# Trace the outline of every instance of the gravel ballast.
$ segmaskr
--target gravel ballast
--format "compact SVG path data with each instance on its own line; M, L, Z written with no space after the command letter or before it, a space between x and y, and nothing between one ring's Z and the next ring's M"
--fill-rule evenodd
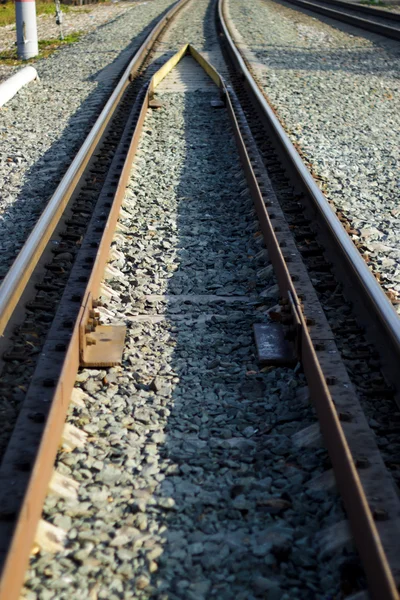
M138 6L139 2L131 2L123 0L123 2L108 4L95 4L78 7L69 7L68 12L64 12L66 7L62 6L63 12L63 22L62 29L64 37L74 34L82 35L88 33L109 22L117 18L134 7ZM6 79L23 66L22 60L19 65L11 63L16 61L7 60L1 61L2 55L6 56L10 50L15 50L16 44L16 27L14 23L0 28L0 83ZM60 27L56 24L55 15L42 14L37 17L37 31L38 41L60 40ZM41 58L38 57L32 61L34 63Z
M0 266L0 277L4 277L9 267L64 173L84 140L101 108L112 92L117 78L149 31L148 25L157 18L172 4L170 0L154 0L132 7L122 15L85 36L78 42L60 50L48 58L37 61L35 65L41 81L25 87L0 110L0 179L1 183L0 206L0 249L2 258Z
M268 0L258 0L244 4L235 0L228 0L230 14L245 43L255 55L253 67L269 98L291 139L296 145L316 176L319 184L336 209L344 213L358 233L354 239L359 241L370 256L373 268L381 273L383 286L399 295L400 290L399 195L400 131L399 43L346 26L323 18L319 19L282 4Z
M59 454L56 469L80 482L76 503L48 497L43 518L67 531L66 549L55 557L42 552L32 559L27 577L25 597L29 600L65 600L73 595L112 599L145 598L202 600L208 598L250 600L257 598L280 599L333 597L339 593L338 563L344 548L327 543L340 538L326 533L344 519L338 495L314 481L330 467L326 452L318 443L300 448L298 433L315 422L303 376L297 369L259 368L252 336L252 323L266 321L266 311L277 303L277 289L258 230L225 110L210 110L210 102L218 93L159 93L164 108L149 114L121 214L121 229L114 238L112 270L105 277L113 292L102 314L127 323L128 331L122 367L105 370L82 370L76 383L85 393L85 408L72 410L69 421L89 435L85 448Z

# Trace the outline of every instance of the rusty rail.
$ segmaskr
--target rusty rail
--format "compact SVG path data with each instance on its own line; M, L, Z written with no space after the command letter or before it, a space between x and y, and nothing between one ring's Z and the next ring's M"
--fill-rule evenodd
M0 468L0 562L2 567L0 585L0 600L17 600L19 595L52 472L80 360L79 334L85 314L92 306L92 300L97 297L125 189L147 108L146 99L137 115L133 106L131 117L125 129L129 135L129 150L121 149L126 159L117 185L111 184L116 193L110 210L109 199L99 202L88 228L88 232L79 255L83 264L89 255L95 258L90 277L86 277L87 265L83 265L75 277L71 276L61 302L76 310L76 321L71 331L66 331L56 316L41 355L42 371L36 371L30 386ZM63 178L44 213L18 256L0 289L0 328L2 333L40 257L102 135L133 76L138 70L165 26L189 0L180 0L160 21L152 31L129 64L116 88L67 172ZM99 234L91 239L89 233L98 230L100 215L107 214L100 245L97 241ZM28 473L17 466L21 463L21 453L29 456L32 466ZM32 421L32 406L43 415L43 423ZM72 291L77 280L81 301L77 306ZM45 393L55 383L51 390L52 402L46 402ZM82 287L82 281L87 281L86 292L81 295ZM57 374L54 380L45 376L48 372ZM134 122L134 136L128 132Z
M157 38L170 19L186 4L189 0L179 0L160 20L147 37L133 57L82 146L61 181L24 245L0 286L0 336L2 335L25 288L71 197L103 134L119 103L124 92L146 57Z
M334 263L346 288L346 295L356 303L359 320L365 325L384 359L384 369L393 385L396 385L396 392L400 395L400 384L398 370L400 362L400 320L395 310L325 198L283 128L269 104L266 96L255 80L251 71L251 65L236 47L230 32L233 25L224 10L220 0L219 16L222 29L228 45L228 51L237 71L243 74L246 89L253 100L261 120L269 133L278 153L290 172L290 177L295 185L304 193L309 208L323 235Z
M302 310L279 243L264 203L263 198L248 159L244 142L236 133L249 185L255 199L260 224L267 243L270 257L276 271L281 294L292 306L292 310L301 324L300 344L302 362L309 386L312 400L316 408L321 429L332 463L339 489L343 498L357 547L364 565L371 595L378 600L396 600L398 595L394 573L399 577L397 539L389 540L397 537L395 530L381 529L386 536L387 546L391 556L391 566L385 551L362 483L356 467L356 461L349 447L349 432L345 433L333 400ZM335 241L336 251L343 254L342 260L346 262L353 278L353 283L357 282L368 297L368 306L373 308L375 320L380 322L395 354L398 366L400 357L400 320L336 217L310 175L257 85L233 40L230 31L231 23L224 12L224 0L219 0L219 21L230 57L262 118L277 141L280 152L286 154L286 162L302 181L302 187L312 199L315 211L319 211L321 219L326 219L326 227ZM391 515L398 523L399 512L395 490L391 489L394 494ZM390 475L384 481L392 488ZM368 425L364 423L366 434L370 433Z
M40 517L79 363L79 332L85 312L89 310L97 297L132 162L140 136L145 116L155 86L161 80L162 75L143 90L143 103L133 108L131 119L124 133L130 139L121 174L114 190L112 205L104 199L93 216L77 259L78 271L71 279L64 294L62 307L57 314L26 398L43 401L44 424L29 422L31 408L28 403L23 408L0 470L0 534L12 530L12 544L6 549L0 548L6 556L0 584L0 600L16 600L22 583L37 523ZM194 48L187 46L171 59L163 73L167 72L186 52L190 52L222 90L232 122L236 139L249 186L255 202L260 222L278 278L282 295L292 308L293 316L300 327L301 356L327 444L365 566L373 596L382 600L398 600L396 586L381 541L334 404L310 336L299 299L281 249L282 245L266 209L260 187L250 159L234 105L233 94L216 72ZM31 444L35 448L34 465L30 473L15 472L15 463L20 451L20 439L25 436L25 448ZM75 320L71 331L65 331L60 322L74 302L72 292L75 284L82 291L81 301L71 310ZM9 519L16 502L19 506L17 522ZM53 388L43 377L50 372L55 375ZM101 239L98 244L93 236L102 221ZM93 267L87 272L87 257L94 257ZM222 18L221 0L220 16L227 41L229 34ZM60 355L60 339L65 346ZM9 482L12 478L14 486L10 492ZM105 222L98 217L107 215ZM8 499L11 507L7 515Z

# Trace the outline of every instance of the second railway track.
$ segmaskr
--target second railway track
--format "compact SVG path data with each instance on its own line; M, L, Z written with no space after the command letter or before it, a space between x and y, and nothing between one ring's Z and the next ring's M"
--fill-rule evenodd
M288 0L289 3L296 5L302 8L351 25L393 39L400 40L400 14L370 6L361 5L343 0L326 0L322 1L294 0Z
M219 6L220 37L215 24L216 3L198 2L194 14L203 37L203 54L183 44L184 19L193 18L191 2L182 9L179 20L153 50L148 67L129 85L126 78L125 103L130 114L117 134L111 121L112 169L107 174L101 164L91 169L94 180L101 175L101 188L92 217L92 183L85 184L72 218L56 247L48 273L63 273L63 261L74 262L58 311L37 361L36 369L0 470L0 527L3 568L0 598L17 598L60 440L62 444L38 533L24 592L26 599L69 598L73 594L91 598L304 598L348 596L369 588L372 598L397 599L399 504L396 488L380 454L326 318L279 205L266 166L263 128L262 107L250 90L256 86L239 62L223 13L223 2ZM31 317L20 328L21 335L35 337L35 311L51 316L52 304L42 292L30 307ZM254 326L261 353L263 335L273 335L272 357L258 358L251 333ZM374 357L381 393L392 397L397 391L385 383ZM21 346L7 356L14 368L27 357ZM93 367L79 372L66 428L62 430L79 364ZM125 346L123 328L100 328L99 318L111 323L123 321L128 330ZM306 402L309 393L330 455L322 448L313 408ZM312 250L312 233L306 221L301 239ZM38 284L44 292L53 292L56 285L49 277ZM331 464L344 502L346 517L335 489ZM276 174L280 168L276 159L269 157L269 169ZM365 572L352 545L350 525ZM292 342L290 354L283 350L285 336ZM321 285L325 268L320 260L318 271ZM350 327L350 307L342 310ZM390 319L392 308L381 293ZM121 345L122 367L116 366ZM74 242L74 252L62 244ZM392 368L392 385L398 384Z

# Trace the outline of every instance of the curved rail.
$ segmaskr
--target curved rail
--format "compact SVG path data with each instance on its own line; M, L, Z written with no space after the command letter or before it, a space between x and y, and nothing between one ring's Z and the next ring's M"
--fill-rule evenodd
M330 4L349 9L357 11L357 12L374 16L378 18L383 18L392 21L400 21L400 13L397 13L372 6L365 5L345 0L323 0L325 4Z
M311 2L308 0L284 0L290 4L294 4L308 10L319 13L330 18L335 19L389 38L400 40L400 27L398 28L361 17L355 15L345 11L347 10L360 12L358 5L352 4L345 2L339 2L339 0L335 0L335 4L343 8L343 11L333 9L316 2ZM392 19L392 14L384 11L379 11L379 14L368 12L379 19L383 18L387 20L397 21L399 15ZM331 0L328 2L334 4Z
M381 600L399 600L393 573L398 574L398 555L392 544L393 530L381 528L385 541L385 550L377 529L363 484L355 466L355 459L350 452L348 440L338 419L338 409L333 402L325 381L307 326L303 323L301 340L302 362L322 431L358 549L364 565L372 597ZM382 340L388 342L394 355L395 380L399 381L398 368L400 357L400 320L391 305L314 181L252 76L242 56L236 46L229 29L232 25L224 13L224 0L219 0L219 16L221 28L228 47L228 52L241 77L241 81L250 92L254 107L270 130L291 172L295 172L295 179L301 181L303 190L308 197L314 212L330 237L330 242L341 257L341 264L345 265L347 274L357 291L357 298L367 297L367 312L373 313L374 321L378 322ZM396 507L391 517L397 518ZM305 321L300 311L299 319ZM273 256L268 245L271 261ZM389 554L392 560L389 566Z
M137 71L153 44L155 40L167 23L189 0L179 0L160 20L147 37L133 57L86 139L68 169L17 257L9 270L0 287L0 336L2 335L15 308L36 266L62 215L75 188L120 100L133 75Z

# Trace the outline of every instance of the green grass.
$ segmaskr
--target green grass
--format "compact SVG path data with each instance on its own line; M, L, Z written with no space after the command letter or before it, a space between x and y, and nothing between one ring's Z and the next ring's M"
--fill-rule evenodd
M2 51L0 54L0 64L3 64L13 66L32 63L41 58L47 57L62 46L77 42L83 34L82 32L78 32L66 35L63 41L57 38L44 40L40 40L38 43L39 49L39 54L37 57L23 61L17 58L17 52L16 48L14 49Z
M385 6L385 3L380 0L360 0L359 4L374 6Z
M15 11L14 2L8 2L0 4L0 26L3 26L15 23ZM52 1L40 0L36 0L36 15L46 14L55 15L55 3ZM66 13L69 11L69 6L65 5L62 5L62 11Z

